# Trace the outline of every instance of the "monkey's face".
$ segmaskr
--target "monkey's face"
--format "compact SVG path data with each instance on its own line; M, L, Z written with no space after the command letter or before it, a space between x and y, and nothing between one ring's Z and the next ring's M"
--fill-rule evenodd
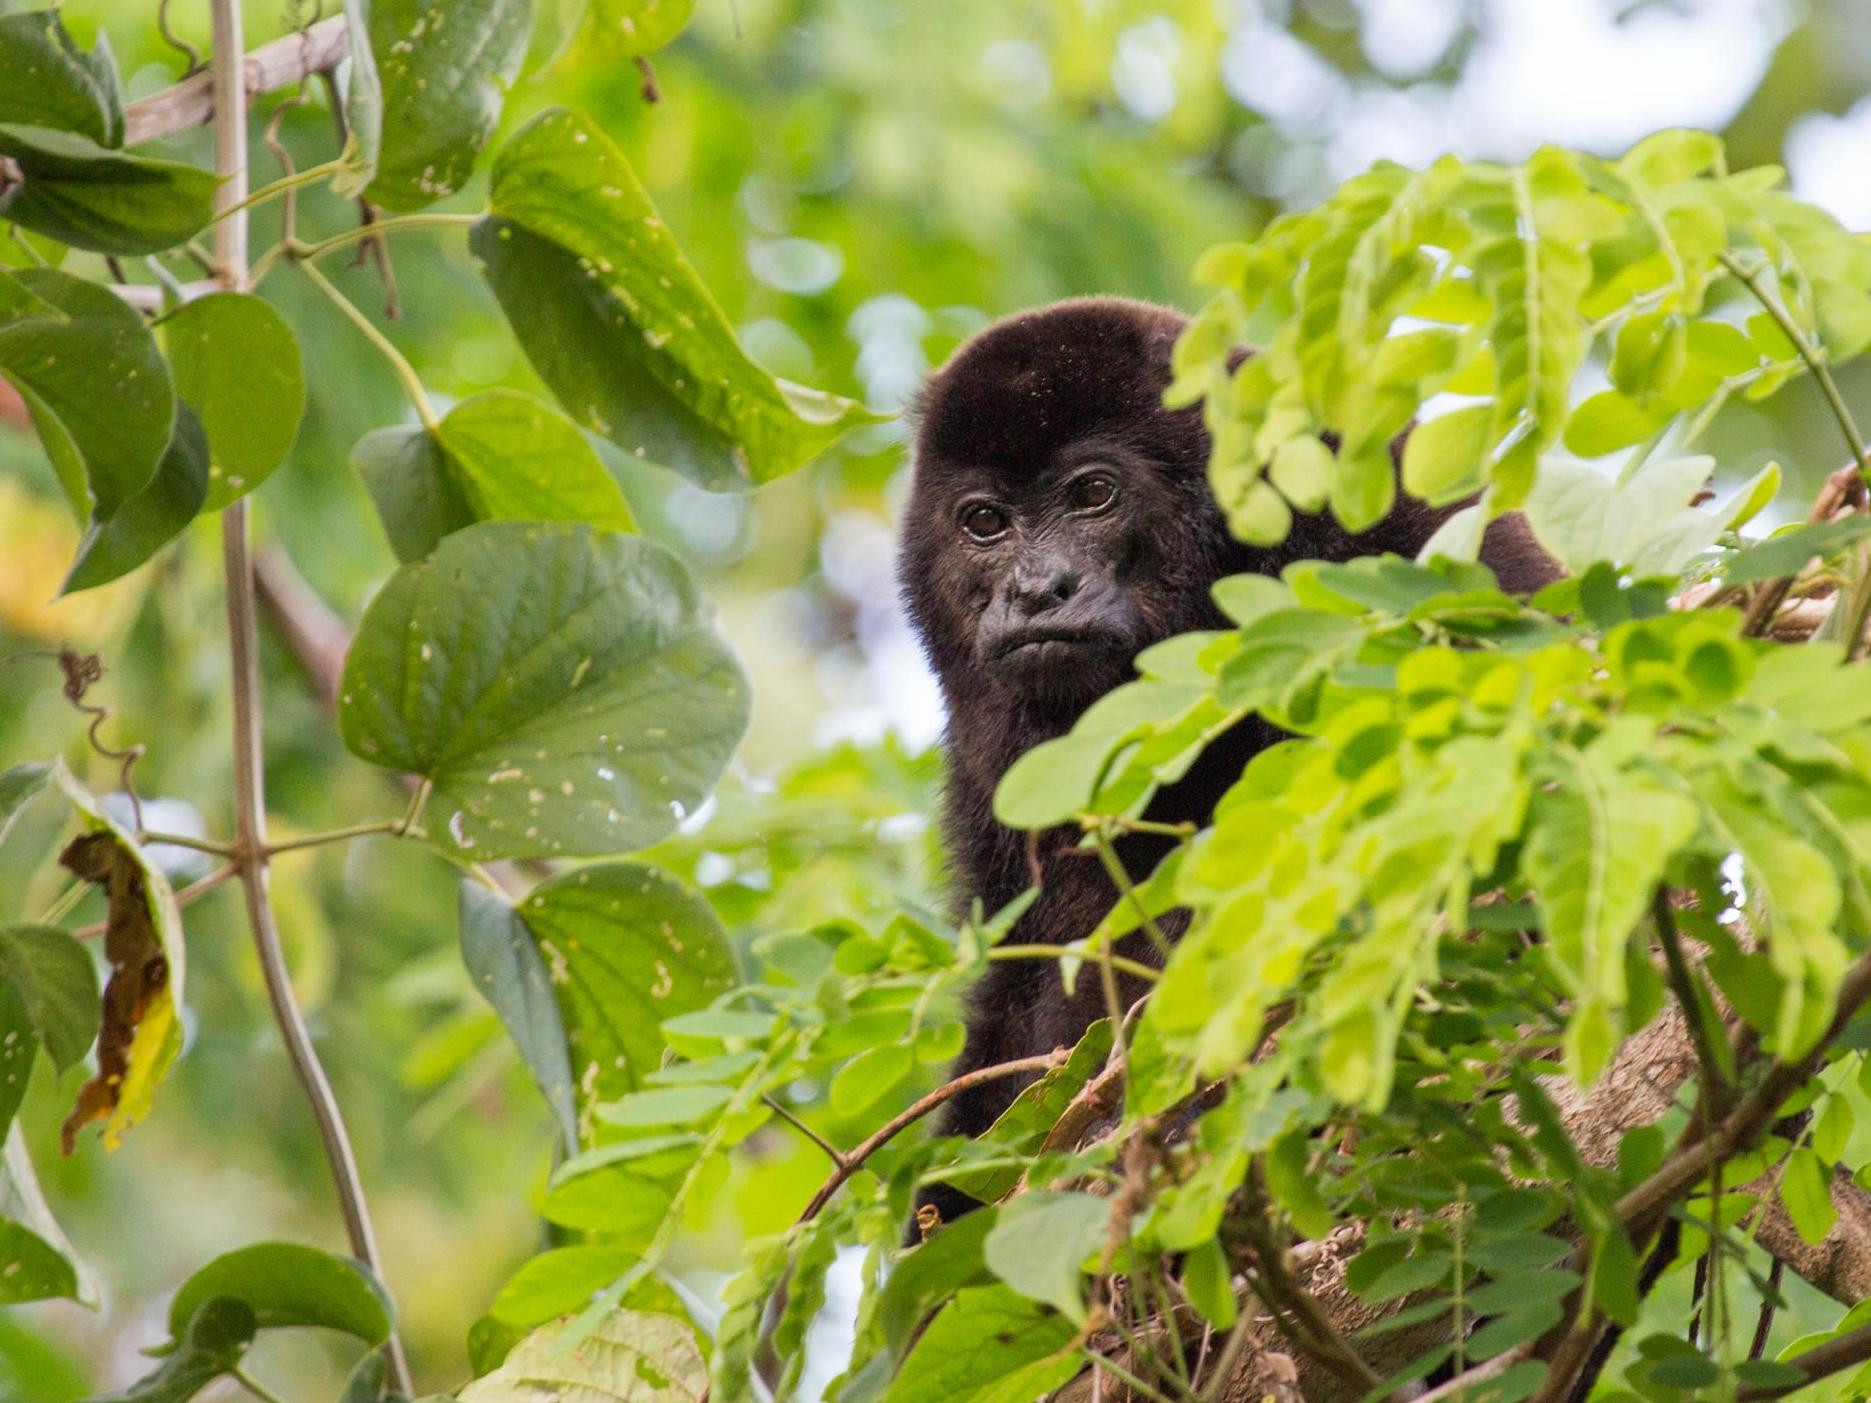
M1063 729L1092 701L1130 676L1136 652L1174 633L1220 623L1207 588L1231 564L1232 547L1205 480L1208 440L1195 411L1167 411L1161 403L1180 315L1141 304L1098 299L1061 304L999 322L962 348L929 384L918 413L913 484L903 524L900 574L909 611L948 696L953 743L969 747L968 727L1015 727L1009 749Z

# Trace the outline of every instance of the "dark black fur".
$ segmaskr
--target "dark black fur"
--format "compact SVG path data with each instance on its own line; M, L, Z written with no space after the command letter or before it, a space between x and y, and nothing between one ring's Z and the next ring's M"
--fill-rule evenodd
M962 910L978 898L990 914L1028 888L1026 836L995 823L990 804L997 782L1015 758L1038 742L1063 734L1091 702L1130 676L1134 653L1177 632L1227 626L1208 593L1214 580L1246 570L1271 574L1300 559L1338 560L1387 551L1413 557L1448 513L1406 496L1380 527L1352 537L1328 515L1299 518L1287 542L1271 550L1244 546L1231 538L1205 480L1209 443L1198 409L1163 409L1172 346L1186 319L1174 310L1117 298L1087 298L1008 317L975 336L930 380L916 408L912 487L902 529L899 575L908 611L942 687L948 709L946 833L955 870L955 905ZM974 990L960 1072L1071 1045L1105 1009L1097 979L1083 979L1070 999L1050 961L1012 961L993 964ZM1014 942L1063 943L1085 936L1111 907L1116 893L1098 862L1060 853L1075 835L1059 829L1039 841L1043 891L1007 939ZM1155 798L1150 818L1202 822L1251 756L1275 736L1263 722L1248 722L1211 747L1187 777ZM1530 593L1559 574L1516 517L1493 525L1482 554L1508 590ZM945 1134L978 1135L1007 1107L1023 1083L1004 1078L951 1100L941 1122ZM1113 474L1119 498L1102 513L1074 509L1067 497L1075 473ZM1010 528L994 542L977 542L963 528L960 515L979 500L1005 507ZM1146 876L1165 850L1164 840L1133 835L1119 844L1127 871ZM976 1205L940 1186L925 1195L948 1219ZM1067 638L1001 651L1054 621ZM1147 940L1135 935L1119 947L1131 958L1156 962ZM1142 992L1127 982L1126 1005Z

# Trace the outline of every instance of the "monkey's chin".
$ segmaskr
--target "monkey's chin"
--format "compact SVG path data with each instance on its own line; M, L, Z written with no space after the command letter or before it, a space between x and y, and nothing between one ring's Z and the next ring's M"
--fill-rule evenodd
M1130 670L1127 652L1114 642L1049 639L1027 643L1009 650L997 659L994 666L995 679L1008 691L1050 704L1083 707L1127 678Z

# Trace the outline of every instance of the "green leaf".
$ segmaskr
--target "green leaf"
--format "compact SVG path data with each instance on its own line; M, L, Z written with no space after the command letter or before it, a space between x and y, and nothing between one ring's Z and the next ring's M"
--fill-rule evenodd
M1317 513L1324 508L1335 467L1335 454L1322 440L1312 435L1303 435L1287 440L1276 449L1268 466L1268 476L1274 487L1300 512Z
M724 315L673 239L621 151L594 122L557 108L542 114L505 144L493 164L489 219L476 226L472 245L531 362L574 418L642 458L661 463L709 487L746 487L784 476L831 446L848 428L881 418L849 401L778 380L755 363L738 344Z
M166 1356L156 1370L122 1391L95 1399L92 1403L185 1403L208 1385L234 1370L240 1363L258 1328L253 1310L243 1302L228 1296L204 1300L179 1333L175 1350Z
M1634 1248L1622 1228L1614 1223L1595 1238L1589 1282L1591 1301L1610 1318L1623 1326L1630 1327L1637 1323L1641 1302L1637 1288L1638 1264Z
M1714 471L1714 459L1700 455L1647 462L1621 481L1582 464L1547 459L1525 505L1526 517L1544 547L1577 575L1599 561L1621 565L1638 577L1676 575L1697 555L1713 546L1723 532L1735 529L1772 498L1780 482L1778 466L1771 464L1717 509L1708 510L1692 505Z
M1086 1317L1082 1286L1082 1264L1100 1249L1109 1233L1111 1203L1108 1198L1072 1193L1031 1192L1017 1196L1002 1206L995 1225L985 1238L983 1247L985 1263L1003 1282L1031 1300L1052 1305L1075 1324L1084 1325Z
M24 806L46 786L52 774L53 766L45 763L23 763L0 771L0 843L4 842L13 823Z
M169 372L142 317L108 289L52 269L23 269L12 275L0 273L0 371L20 393L77 518L107 520L148 485L171 439L176 406Z
M575 1397L582 1403L699 1403L707 1394L708 1370L690 1328L670 1315L618 1309L599 1321L587 1331L574 1318L538 1328L515 1345L498 1368L460 1390L459 1403L534 1403L544 1397ZM576 1348L567 1348L560 1338L575 1328L582 1334Z
M732 1088L720 1085L703 1084L691 1086L660 1087L629 1093L617 1100L598 1107L599 1117L608 1123L627 1128L644 1128L692 1125L709 1118L732 1099Z
M592 54L613 61L631 59L654 52L675 39L690 22L697 0L587 0L581 25L575 43Z
M1402 469L1404 490L1434 504L1449 502L1471 493L1480 486L1484 459L1491 442L1493 406L1483 404L1457 409L1414 427L1405 441Z
M1210 1238L1185 1256L1182 1284L1191 1302L1209 1325L1220 1332L1230 1329L1238 1317L1239 1304L1235 1298L1232 1281L1233 1274L1224 1252L1216 1239Z
M1871 533L1871 516L1860 514L1838 520L1797 526L1723 557L1720 566L1721 579L1729 585L1746 584L1795 575L1813 559L1827 557Z
M193 1274L178 1291L169 1310L169 1329L179 1340L199 1311L215 1299L232 1298L247 1306L259 1328L322 1327L348 1333L374 1346L387 1341L393 1324L388 1298L367 1268L355 1260L307 1246L285 1242L264 1242L237 1249L214 1259Z
M576 426L549 405L518 392L498 388L469 397L452 408L433 434L421 427L379 429L361 440L352 455L399 559L407 563L429 555L442 538L478 520L524 520L582 522L604 530L633 532L636 524L618 486Z
M206 510L218 510L259 486L284 461L296 437L307 397L299 347L292 330L270 304L251 294L223 292L188 301L162 321L163 340L170 359L177 394L198 415L207 439L212 468Z
M1800 1145L1789 1156L1781 1186L1781 1196L1796 1230L1807 1243L1815 1244L1824 1241L1837 1219L1837 1211L1831 1196L1829 1169L1812 1149Z
M885 1403L1026 1403L1045 1396L1078 1372L1080 1361L1075 1348L1077 1332L1066 1318L1001 1286L965 1289L931 1321L883 1398Z
M54 1298L79 1299L79 1285L75 1269L63 1254L32 1231L18 1223L0 1220L0 1306Z
M531 1329L563 1315L574 1314L590 1303L593 1295L621 1277L641 1259L633 1252L603 1245L582 1245L552 1249L526 1261L501 1288L489 1312L501 1321L524 1330Z
M99 1023L99 992L95 967L85 947L64 930L46 926L18 925L0 929L0 976L21 995L35 1031L43 1041L56 1069L63 1071L83 1058L97 1034Z
M211 485L208 444L193 410L179 403L173 436L148 484L106 521L91 521L73 564L60 588L63 595L111 582L136 569L186 528L203 509Z
M498 121L506 92L518 71L531 28L531 0L371 0L369 20L370 46L376 58L382 97L381 149L365 197L391 210L412 210L453 193L469 178L476 157Z
M901 1082L914 1064L914 1049L909 1043L895 1042L870 1048L852 1059L833 1077L829 1090L829 1098L833 1111L840 1116L854 1116L869 1108Z
M983 1241L998 1219L998 1209L988 1205L944 1227L894 1265L879 1298L876 1317L887 1348L896 1356L908 1349L930 1313L962 1289L993 1281L983 1255Z
M347 164L331 181L332 192L344 196L360 196L373 180L381 153L383 122L383 91L372 47L369 20L371 0L342 0L350 65L344 103L346 143L342 154Z
M578 1146L577 1119L566 1031L543 959L531 931L507 902L472 879L463 879L459 896L459 934L464 962L475 988L495 1009L560 1126L568 1153L575 1153Z
M664 1045L659 1025L666 1018L703 1007L738 981L734 957L727 935L708 903L658 868L620 861L566 872L535 887L515 910L535 939L560 1007L581 1121L586 1127L593 1106L637 1089L661 1061Z
M0 122L0 154L11 157L24 177L0 210L12 222L75 248L118 255L152 254L178 246L209 224L218 178L193 166L121 153L75 133L39 126Z
M88 54L79 48L63 25L56 8L0 16L0 71L9 75L4 90L0 90L0 122L49 128L76 133L106 147L120 146L124 137L122 93L106 35L99 29L95 49Z
M739 667L710 627L694 585L672 555L640 539L554 523L487 522L447 537L428 560L401 567L368 608L343 672L339 722L349 748L371 763L421 774L433 783L430 839L448 851L485 858L609 853L642 847L665 836L712 788L747 723L747 689Z

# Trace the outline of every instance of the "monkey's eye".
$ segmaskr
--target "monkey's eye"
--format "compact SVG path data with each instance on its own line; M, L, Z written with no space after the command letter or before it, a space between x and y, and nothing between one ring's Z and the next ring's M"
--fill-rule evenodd
M979 540L988 540L998 536L1006 530L1008 524L1006 516L999 508L983 503L976 503L964 509L961 520L964 530L971 536Z
M1089 474L1075 480L1070 486L1068 493L1069 503L1073 509L1091 511L1100 510L1110 505L1116 497L1117 489L1114 479L1104 474Z

